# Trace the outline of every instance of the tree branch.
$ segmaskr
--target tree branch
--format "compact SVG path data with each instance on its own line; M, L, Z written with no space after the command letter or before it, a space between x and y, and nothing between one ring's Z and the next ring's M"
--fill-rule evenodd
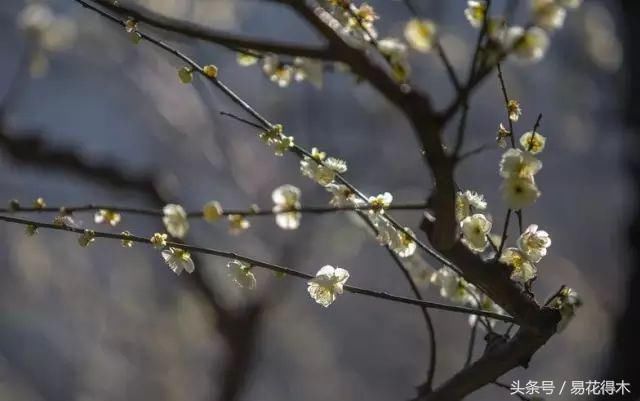
M88 204L79 206L49 206L41 207L33 206L29 207L17 206L13 208L0 208L0 213L16 212L27 213L32 213L59 212L62 210L69 213L82 212L93 212L101 210L107 210L120 213L125 213L138 215L162 217L164 214L161 209L133 207L125 207L113 205L95 204ZM274 216L272 215L294 212L305 214L323 214L339 212L366 211L373 209L375 206L367 205L356 205L352 206L304 206L294 209L275 212L273 209L256 207L249 209L231 209L222 211L223 216L235 215L248 216ZM422 210L426 208L426 203L407 203L405 204L392 204L386 210ZM203 218L203 211L187 211L187 218Z
M248 38L226 32L220 31L187 21L165 16L147 8L132 4L123 4L123 1L114 2L110 0L93 0L98 4L122 16L130 17L136 20L163 30L176 33L193 38L221 45L234 51L249 50L330 61L335 61L335 57L327 47L316 47L292 44L276 41L272 41L260 38Z
M423 401L456 401L487 384L495 381L503 374L519 366L527 367L532 356L556 331L552 328L541 331L523 327L516 334L513 339L489 347L481 358L455 375L433 392L424 397ZM560 317L556 310L546 308L541 311L548 327L555 327Z
M389 301L423 307L443 310L451 312L484 316L506 322L511 322L515 320L509 316L486 311L481 311L471 308L442 304L399 296L379 291L372 290L350 285L344 285L344 290L354 294L358 294ZM259 260L232 252L202 247L176 242L167 241L166 246L184 250L189 252L209 255L246 262L252 266L263 268L275 272L306 280L312 280L315 276L298 270ZM81 228L42 222L14 217L0 215L0 221L39 228L70 232L78 234L84 234L86 230ZM124 240L150 245L152 244L149 238L132 235L118 234L100 231L95 231L91 233L97 238Z

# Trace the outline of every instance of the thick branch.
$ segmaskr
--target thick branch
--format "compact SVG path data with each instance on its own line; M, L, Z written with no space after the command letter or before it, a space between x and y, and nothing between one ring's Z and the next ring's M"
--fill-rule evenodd
M226 32L220 31L187 21L165 16L146 8L131 4L124 4L120 0L116 6L112 0L93 0L98 4L117 13L122 16L130 17L136 20L161 29L221 45L235 51L248 50L317 59L335 61L335 56L328 48L291 44L259 38L248 38Z
M423 398L424 401L456 401L489 383L493 382L505 373L519 366L527 367L532 356L538 349L542 347L555 332L554 328L559 319L558 311L546 308L540 311L545 321L545 325L548 329L541 331L528 328L521 328L512 340L490 345L483 356L475 362L458 373L434 391Z
M152 177L143 176L133 177L123 174L119 169L107 164L103 165L91 164L79 156L72 150L49 148L47 142L43 138L40 132L34 131L26 131L18 134L10 133L0 120L0 148L14 159L24 163L42 167L60 169L93 181L105 184L115 188L135 191L146 194L152 194L156 192Z
M434 109L427 95L414 88L399 84L380 66L370 59L363 50L348 43L342 37L330 24L333 17L322 8L309 6L304 0L274 0L288 5L303 18L309 22L318 32L328 40L329 46L339 59L350 66L354 73L363 77L386 98L403 112L411 123L421 144L429 166L434 176L436 191L432 199L432 206L438 218L438 228L432 242L437 249L445 249L453 245L456 231L454 207L455 187L453 177L453 159L445 152L441 137L443 121Z

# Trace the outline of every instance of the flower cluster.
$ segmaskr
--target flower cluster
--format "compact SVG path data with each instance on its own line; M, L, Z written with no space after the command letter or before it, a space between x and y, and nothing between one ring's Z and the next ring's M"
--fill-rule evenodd
M277 156L283 156L285 152L294 146L294 138L291 136L285 136L283 132L283 126L280 124L275 124L270 128L260 133L259 136L268 146L274 146L274 154Z
M480 0L468 0L467 7L464 12L467 19L474 28L481 28L486 22L488 36L492 41L493 48L497 48L499 52L505 52L512 53L517 59L530 62L536 62L543 58L549 46L550 41L549 34L563 26L567 10L577 8L580 4L581 0L531 0L531 13L532 23L525 28L520 26L507 26L503 17L487 17L487 2Z
M175 274L180 275L184 270L192 274L195 270L195 266L193 261L189 252L183 249L171 246L167 247L167 243L168 235L163 233L154 233L149 241L155 249L160 251L164 261ZM132 247L131 239L125 238L131 235L127 232L123 232L125 239L121 240L124 247Z
M539 172L542 167L542 162L533 156L544 149L546 138L537 132L526 132L520 139L520 143L523 149L512 148L506 151L502 156L500 163L500 174L504 179L501 188L502 195L509 208L519 210L532 204L539 198L540 192L536 185L534 177Z
M347 171L347 165L345 161L332 157L327 157L326 153L318 150L317 148L313 148L310 156L304 156L300 163L300 170L303 175L315 181L322 186L325 187L335 183L336 174L341 174Z
M518 282L526 283L534 279L537 274L537 269L535 265L546 255L547 249L551 244L551 240L547 232L542 230L538 230L538 225L532 224L521 234L517 241L517 247L510 247L505 249L500 257L500 262L508 265L512 268L511 275L511 279Z
M323 85L324 64L321 60L299 57L295 57L289 61L282 60L279 55L269 53L265 54L253 52L239 52L237 55L237 63L241 66L247 67L255 65L260 61L262 70L269 80L281 87L288 87L293 81L298 82L307 81L320 90Z
M115 227L121 220L121 215L114 211L104 209L100 209L95 213L94 218L94 222L97 224L106 224Z
M332 18L331 26L335 26L344 39L354 45L360 45L376 39L378 35L374 25L375 21L379 19L379 17L372 6L364 2L358 6L351 1L343 0L324 0L320 3Z
M456 193L455 206L455 213L459 226L462 237L461 242L474 252L483 252L487 247L489 243L489 237L492 226L490 216L483 214L487 207L487 203L484 199L484 196L473 191L467 190Z

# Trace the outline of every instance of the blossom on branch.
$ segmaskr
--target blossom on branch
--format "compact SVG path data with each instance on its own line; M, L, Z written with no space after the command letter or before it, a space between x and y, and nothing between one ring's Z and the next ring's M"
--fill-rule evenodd
M167 204L163 209L163 216L162 220L168 233L174 237L182 239L185 236L189 229L189 224L186 212L182 206L177 204Z
M547 249L551 244L551 240L549 235L546 231L538 230L538 225L532 224L521 234L517 241L518 248L526 255L528 259L537 264L547 253Z
M308 286L307 290L311 297L313 299L319 304L325 307L327 307L333 303L338 295L343 294L343 287L349 277L349 274L347 270L340 268L335 268L330 265L326 265L319 270L316 274L316 277L308 281Z
M489 243L488 236L491 230L493 224L482 214L476 214L467 217L461 221L462 243L466 245L471 250L475 252L481 252L485 250Z
M465 16L471 25L475 28L480 28L484 22L486 17L487 7L487 3L484 1L469 0L467 3L467 7L464 12Z
M512 280L522 283L526 283L536 277L537 271L536 267L529 260L526 254L523 253L520 249L511 247L504 250L500 258L500 262L504 263L512 268L511 277Z
M404 33L405 38L411 47L418 52L427 53L432 50L436 42L436 31L437 33L436 25L430 20L411 19L405 26Z
M100 209L99 211L95 213L94 218L94 222L97 224L107 224L113 227L117 225L121 220L121 216L119 213L109 210L104 209Z
M301 213L296 211L301 207L300 200L300 189L294 186L286 184L277 188L272 192L272 199L275 205L273 208L275 215L276 224L281 228L287 230L293 230L299 227L301 217Z
M165 262L176 275L180 275L183 270L191 274L195 270L195 266L193 261L191 258L190 253L182 249L171 247L170 248L163 250L161 254Z
M537 154L543 151L546 143L546 137L537 132L530 131L523 134L520 138L519 142L522 148L532 154Z

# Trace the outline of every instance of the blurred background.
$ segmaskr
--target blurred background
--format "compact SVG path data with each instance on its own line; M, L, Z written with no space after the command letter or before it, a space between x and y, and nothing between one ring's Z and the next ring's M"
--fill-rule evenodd
M197 257L199 277L174 276L154 250L140 245L127 250L114 241L100 240L87 249L79 248L74 235L43 231L35 238L24 237L23 227L1 224L0 233L0 400L25 400L403 400L412 397L427 371L427 337L420 312L416 308L345 294L327 311L309 299L303 282L257 271L258 288L250 292L237 289L226 275L224 259ZM213 198L229 208L270 207L272 189L288 182L302 189L302 205L324 205L328 194L300 173L294 156L277 157L257 139L253 129L221 115L220 111L243 113L212 86L196 78L192 86L179 83L176 72L183 64L145 43L133 45L123 30L69 0L46 1L59 26L37 41L19 26L26 1L3 0L0 14L0 201L18 200L27 205L40 195L51 206L93 203L154 207L175 201L194 211ZM628 327L615 321L629 313L627 290L632 266L628 232L636 201L629 167L635 142L623 116L630 101L626 90L639 85L625 78L630 69L624 45L632 2L588 1L568 15L564 28L554 34L545 60L530 66L508 61L503 67L510 96L519 100L524 111L515 134L531 130L538 113L544 114L540 130L548 139L538 180L543 196L525 214L525 224L536 223L554 239L549 255L540 265L534 292L543 300L563 283L577 290L585 302L572 323L534 356L529 370L515 369L502 381L619 379L623 357L613 352ZM281 122L304 148L318 147L349 162L348 178L366 193L392 192L397 202L422 201L430 194L431 182L406 119L370 87L341 72L326 72L321 89L303 81L280 89L257 66L239 67L234 53L222 47L152 30L203 64L216 63L225 82L272 121ZM271 217L254 217L250 231L230 237L224 220L213 225L194 221L187 242L241 253L313 273L326 263L348 268L352 284L409 296L409 288L382 247L344 215L304 215L298 231L282 231ZM138 0L140 4L162 13L227 31L299 43L322 43L302 21L284 7L254 0ZM458 72L466 76L477 34L463 16L466 1L414 1L422 14L438 22L443 44ZM459 185L485 194L496 227L501 227L505 208L498 193L500 148L492 146L460 164L457 175ZM505 114L497 80L492 74L471 100L466 148L492 143ZM437 384L463 367L470 330L465 316L434 311L438 347ZM444 107L455 95L436 56L412 54L412 83L429 92L436 106ZM382 17L376 25L381 35L400 37L410 14L400 1L370 1ZM160 219L124 215L117 232L124 230L146 236L163 228ZM509 392L489 385L468 398L474 400L510 399ZM401 211L395 217L418 232L421 212ZM514 20L525 24L529 5L520 0ZM424 298L440 301L438 290L421 281ZM91 228L92 214L78 214L75 220ZM494 10L502 10L506 2L494 1Z

